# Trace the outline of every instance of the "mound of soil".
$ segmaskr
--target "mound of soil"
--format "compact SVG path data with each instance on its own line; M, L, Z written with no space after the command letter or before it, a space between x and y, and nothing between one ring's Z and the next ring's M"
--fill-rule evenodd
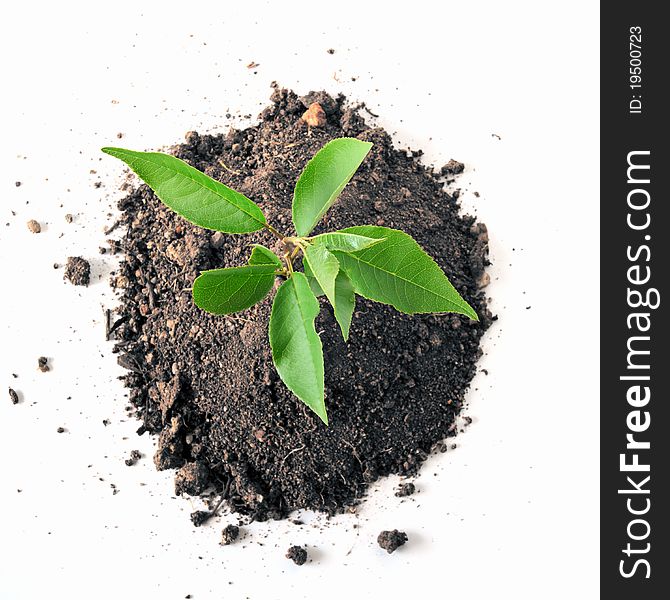
M327 427L283 386L272 364L267 332L272 296L242 314L217 318L194 307L189 290L201 270L245 264L253 242L277 249L275 238L266 232L243 236L223 235L192 226L162 205L147 186L140 185L119 202L126 233L119 245L126 257L113 283L123 291L118 321L114 325L120 364L130 371L124 378L142 425L138 431L159 434L155 463L158 469L177 469L177 492L199 494L211 485L224 496L231 509L260 520L286 517L293 509L306 508L335 513L357 503L370 483L387 474L414 474L436 443L455 433L455 422L481 353L478 342L492 319L480 286L487 260L487 230L472 217L459 215L458 201L444 190L444 178L418 163L419 152L410 154L394 149L389 135L382 129L368 127L356 107L348 106L344 98L315 93L301 99L291 91L275 88L271 105L261 113L259 125L214 136L188 132L185 144L172 148L175 155L256 201L277 229L292 235L291 204L294 182L309 159L331 138L350 136L373 142L370 154L315 233L354 225L374 224L403 229L413 236L443 267L453 284L482 317L479 324L457 315L402 315L392 308L358 298L349 341L344 344L331 309L324 300L317 325L323 341L326 370L326 399L331 425ZM318 101L326 114L325 124L310 128L301 117L313 101Z

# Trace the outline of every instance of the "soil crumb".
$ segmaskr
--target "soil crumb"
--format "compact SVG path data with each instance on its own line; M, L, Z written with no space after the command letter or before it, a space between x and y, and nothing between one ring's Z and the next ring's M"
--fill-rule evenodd
M142 453L137 450L132 450L129 457L124 461L127 466L132 466L136 464L142 457Z
M65 269L64 278L70 281L74 285L87 286L90 281L90 264L84 259L80 257L68 257Z
M191 513L190 518L194 526L199 527L209 520L213 516L213 512L209 511L199 510L200 511L195 511Z
M300 566L305 564L307 560L307 552L304 548L300 546L294 545L289 548L286 554L286 558L292 560L295 564Z
M414 483L410 482L399 485L398 491L394 494L398 497L406 497L411 495L415 493L416 489Z
M41 233L42 230L39 222L33 219L32 219L27 222L27 226L30 232L37 234Z
M377 540L379 546L390 554L392 553L407 542L408 538L406 534L396 529L392 530L387 530L380 533Z
M176 492L195 495L215 489L230 510L260 520L285 518L295 509L311 509L335 515L362 501L369 484L388 474L415 475L436 444L457 433L455 422L481 354L480 339L493 320L478 282L488 263L488 232L473 217L461 214L457 199L446 191L442 175L417 161L422 153L396 150L387 131L368 126L359 111L342 97L314 91L303 97L276 87L269 106L262 111L258 125L217 135L188 132L186 142L171 149L176 156L257 202L275 228L292 235L291 200L296 178L316 151L333 138L348 136L374 143L369 155L313 234L366 223L402 229L414 237L446 272L455 287L478 313L479 323L458 315L404 315L387 306L358 297L348 344L343 341L330 306L323 298L316 326L324 345L326 400L331 424L326 428L280 381L271 360L267 329L273 293L246 312L219 318L195 308L189 290L201 270L244 265L254 242L276 249L275 239L266 231L245 235L223 235L195 227L166 208L146 185L139 185L120 200L122 238L116 245L125 257L113 279L121 296L115 347L136 416L143 421L139 431L159 435L154 462L158 469L177 469ZM301 117L316 101L326 118L321 127L309 127Z
M19 398L18 394L12 387L8 388L10 400L15 405L19 403Z
M182 466L177 472L175 478L175 491L176 495L187 494L193 496L197 495L203 492L207 486L209 478L209 470L204 462L200 461L196 461Z
M223 529L222 534L221 545L229 545L238 539L240 531L239 527L235 525L229 524Z
M48 358L43 356L42 356L38 358L38 370L44 373L50 371L50 367L48 363Z
M464 164L453 159L450 159L441 169L441 175L445 176L452 175L457 175L463 173L465 166Z

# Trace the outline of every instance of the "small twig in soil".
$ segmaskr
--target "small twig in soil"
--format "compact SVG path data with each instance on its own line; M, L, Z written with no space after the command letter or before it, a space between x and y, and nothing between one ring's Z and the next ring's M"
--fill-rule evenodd
M124 315L115 321L109 328L106 332L106 340L109 341L113 333L124 323L129 319L129 315Z
M296 452L304 450L306 447L304 444L302 447L296 448L292 450L283 458L282 463L283 465L289 456Z
M117 219L110 227L104 229L104 235L108 235L114 231L119 227L121 223L121 219Z
M219 158L218 163L225 169L231 173L235 175L240 175L242 171L238 171L231 168L227 166L221 158Z
M365 103L362 103L362 107L367 113L376 118L380 117L378 116L380 115L376 114L369 109Z

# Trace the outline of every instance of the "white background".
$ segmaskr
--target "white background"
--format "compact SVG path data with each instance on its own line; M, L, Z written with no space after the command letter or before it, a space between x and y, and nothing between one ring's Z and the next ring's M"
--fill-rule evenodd
M596 2L354 2L268 3L160 2L10 2L4 7L0 28L2 95L0 158L1 377L21 393L22 403L13 407L3 389L0 399L0 598L196 598L400 598L426 594L463 599L597 598L598 474L598 314L598 15ZM322 88L365 101L400 145L425 149L425 162L441 165L453 156L469 165L460 181L465 207L488 224L491 236L493 309L501 318L484 340L485 356L469 397L473 425L457 438L458 449L430 459L416 483L420 493L403 503L392 495L397 478L377 486L359 513L328 520L307 515L305 527L281 523L253 524L237 546L219 547L220 529L236 518L226 515L206 527L194 530L187 516L198 504L173 497L172 476L152 469L152 440L134 435L138 423L125 417L121 372L104 337L103 308L115 305L106 280L114 260L98 254L105 226L113 223L121 166L97 150L108 143L146 150L179 142L186 130L227 131L226 113L256 115L267 102L273 79L301 93ZM80 254L92 262L94 279L89 289L67 285L52 264ZM396 527L408 532L410 543L390 557L374 543L379 530ZM298 568L283 557L287 546L306 543L312 562ZM147 456L133 468L122 460L136 447ZM51 358L52 371L42 374L35 367L40 354ZM43 224L42 234L30 234L25 222L33 217Z

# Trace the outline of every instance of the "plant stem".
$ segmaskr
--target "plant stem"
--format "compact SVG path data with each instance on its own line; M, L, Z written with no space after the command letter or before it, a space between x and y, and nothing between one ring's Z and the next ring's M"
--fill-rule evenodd
M284 257L287 267L290 276L293 274L293 267L290 254L289 252L285 252Z
M284 240L285 236L284 236L280 233L272 226L271 225L267 223L263 225L265 229L266 229L276 236L279 240Z

